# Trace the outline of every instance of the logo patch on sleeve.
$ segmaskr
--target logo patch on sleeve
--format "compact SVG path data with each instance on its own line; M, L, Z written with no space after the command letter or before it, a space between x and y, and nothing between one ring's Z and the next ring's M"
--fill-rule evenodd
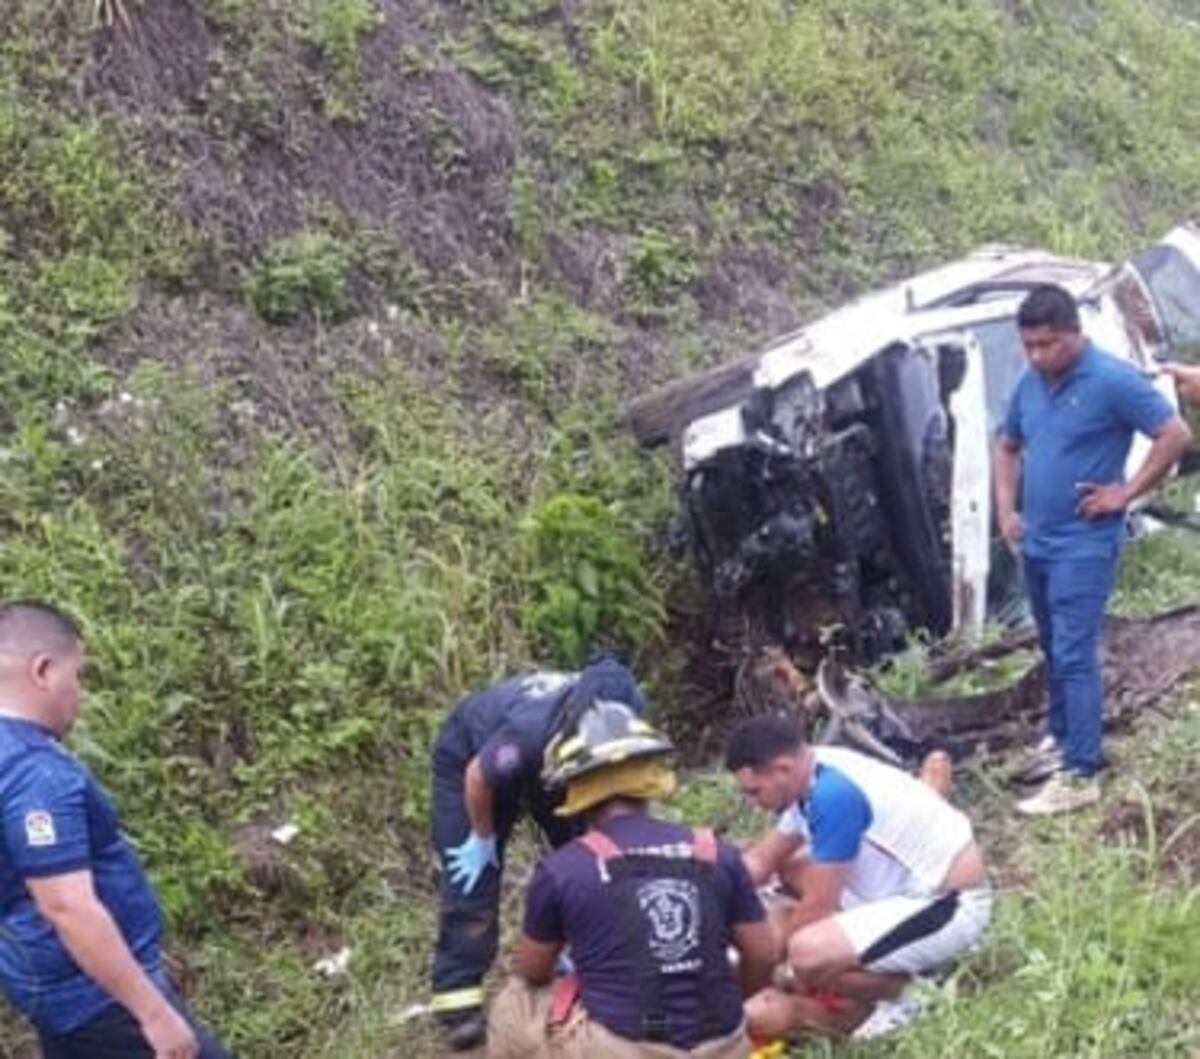
M506 742L497 747L494 753L493 762L495 770L498 774L506 775L515 770L521 761L521 755L519 747L515 744Z
M41 810L32 810L25 815L24 822L28 845L32 847L46 847L55 845L57 841L56 832L52 816L48 812Z

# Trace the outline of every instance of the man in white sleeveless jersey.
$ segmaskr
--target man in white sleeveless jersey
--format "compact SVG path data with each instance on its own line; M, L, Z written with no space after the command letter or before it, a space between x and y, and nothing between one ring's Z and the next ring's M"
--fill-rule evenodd
M748 800L778 815L775 827L743 854L751 876L760 886L776 873L797 897L781 923L792 980L788 989L767 989L746 1004L750 1030L758 1038L772 1038L803 1028L848 1033L870 1015L877 1002L895 1000L914 975L937 970L953 961L979 940L989 920L992 901L981 853L968 818L919 780L894 767L848 749L808 745L797 722L773 715L748 719L732 734L725 761Z

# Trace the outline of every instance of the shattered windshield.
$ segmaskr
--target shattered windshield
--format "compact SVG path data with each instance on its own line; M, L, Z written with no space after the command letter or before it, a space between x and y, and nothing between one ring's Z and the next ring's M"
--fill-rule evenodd
M1177 359L1200 363L1200 272L1176 247L1161 245L1152 248L1133 260L1133 264L1150 289L1164 325L1172 356Z

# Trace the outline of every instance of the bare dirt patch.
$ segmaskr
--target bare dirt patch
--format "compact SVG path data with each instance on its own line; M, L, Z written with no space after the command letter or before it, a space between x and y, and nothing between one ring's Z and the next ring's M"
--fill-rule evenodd
M1200 882L1200 814L1187 815L1173 807L1160 803L1152 807L1126 799L1114 806L1101 825L1100 831L1105 840L1114 843L1124 842L1154 855L1157 866L1167 880L1185 884Z
M1200 607L1189 606L1145 620L1110 618L1106 625L1104 644L1103 667L1107 719L1114 723L1130 721L1147 708L1154 708L1172 688L1193 673L1200 671Z
M774 249L763 244L731 246L721 255L710 270L697 282L696 299L705 318L743 320L765 334L783 334L800 326L800 316L794 304L784 293L788 279L788 268Z

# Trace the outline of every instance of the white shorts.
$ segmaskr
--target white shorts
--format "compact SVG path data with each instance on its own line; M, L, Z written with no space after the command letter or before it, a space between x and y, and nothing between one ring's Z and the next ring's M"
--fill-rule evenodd
M953 961L978 943L990 919L993 900L991 887L982 887L927 897L893 896L857 905L839 912L833 918L847 936L863 967L874 972L916 974L934 970Z

